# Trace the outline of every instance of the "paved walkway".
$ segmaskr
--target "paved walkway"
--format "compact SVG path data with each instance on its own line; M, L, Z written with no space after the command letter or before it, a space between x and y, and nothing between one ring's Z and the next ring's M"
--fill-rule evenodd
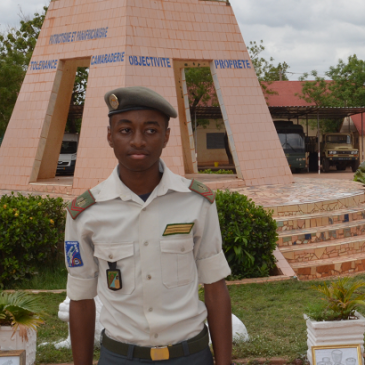
M347 180L331 179L324 180L320 178L302 177L295 175L293 184L289 185L266 185L231 189L247 196L252 199L255 203L266 207L290 205L304 204L309 203L324 201L336 200L358 195L364 194L365 189L363 184Z

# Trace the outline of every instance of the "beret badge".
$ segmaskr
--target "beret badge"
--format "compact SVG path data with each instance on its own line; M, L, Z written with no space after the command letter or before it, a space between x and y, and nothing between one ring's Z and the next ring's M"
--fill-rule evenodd
M118 97L114 94L111 94L109 97L109 102L111 106L114 110L118 109L119 103Z

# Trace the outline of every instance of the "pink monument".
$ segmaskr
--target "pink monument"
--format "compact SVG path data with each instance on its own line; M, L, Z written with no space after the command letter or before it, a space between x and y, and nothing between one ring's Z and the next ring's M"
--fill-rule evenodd
M174 172L184 175L197 173L197 165L184 69L188 67L210 67L222 113L240 185L287 184L292 182L292 176L279 141L232 8L227 1L211 0L55 0L51 3L30 64L0 150L0 189L53 192L77 195L108 177L116 164L116 160L106 141L106 131L108 123L107 110L103 97L109 89L126 86L146 86L162 94L178 111L179 117L171 122L171 140L163 155L163 159ZM89 67L89 76L73 185L53 185L52 180L55 176L62 139L65 128L77 67Z

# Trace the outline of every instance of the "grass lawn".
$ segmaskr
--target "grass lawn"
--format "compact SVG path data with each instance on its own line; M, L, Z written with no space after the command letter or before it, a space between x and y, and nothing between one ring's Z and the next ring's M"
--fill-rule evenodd
M248 343L234 344L234 358L259 358L284 357L290 360L304 356L307 350L306 339L306 327L303 314L307 305L314 300L319 300L319 295L309 287L320 282L300 282L294 280L290 281L262 284L252 284L228 287L231 296L233 313L243 321L247 328L251 338ZM67 336L67 325L57 318L58 306L65 298L65 294L37 294L42 296L45 311L50 315L46 317L46 322L39 330L38 343L64 340ZM36 364L72 362L71 350L56 350L51 344L43 347L38 347ZM98 359L99 352L95 350L95 359ZM365 280L365 274L358 277Z

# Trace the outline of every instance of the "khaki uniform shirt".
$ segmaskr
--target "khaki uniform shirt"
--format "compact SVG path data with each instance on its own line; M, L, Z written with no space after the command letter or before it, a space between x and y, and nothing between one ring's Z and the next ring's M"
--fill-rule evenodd
M145 202L122 183L116 168L109 178L91 190L97 204L89 207L74 220L67 214L65 241L78 246L78 266L68 268L67 296L72 300L92 299L98 294L103 304L100 320L108 336L121 342L144 346L157 346L177 343L188 339L198 334L203 328L203 324L207 316L205 304L198 299L198 283L209 284L219 281L231 273L222 249L221 233L215 203L211 204L207 199L189 189L191 181L172 173L160 160L160 170L165 171L159 184ZM122 277L122 289L118 291L108 289L106 273L108 262L116 262ZM180 226L172 226L175 224L189 224Z

